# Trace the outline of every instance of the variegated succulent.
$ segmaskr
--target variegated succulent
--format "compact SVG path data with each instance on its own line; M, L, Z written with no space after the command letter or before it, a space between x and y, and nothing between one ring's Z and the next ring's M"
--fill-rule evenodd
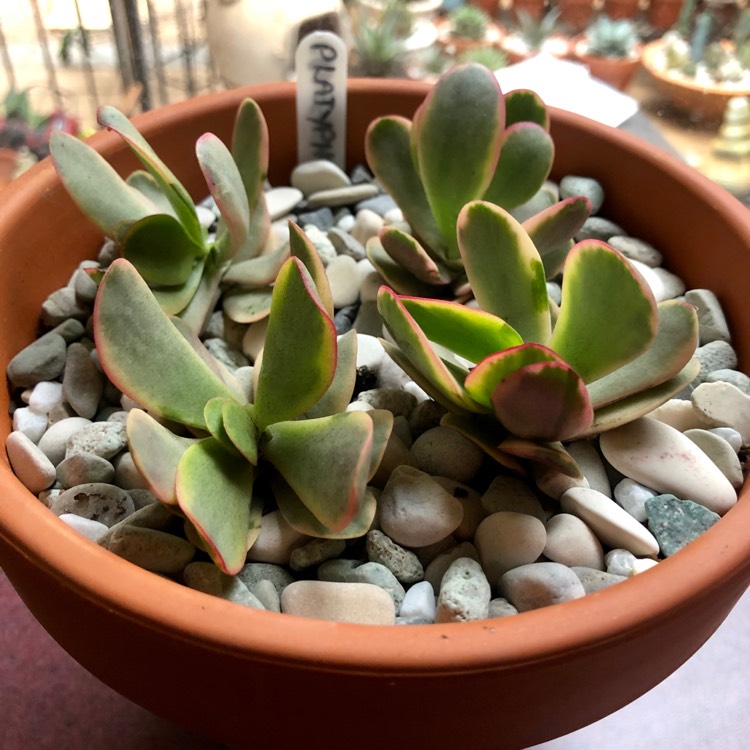
M456 66L439 79L411 120L396 116L380 117L371 124L366 136L366 155L372 171L398 204L411 228L411 234L389 226L367 244L368 257L390 286L399 293L440 298L466 298L470 293L456 231L457 216L468 202L481 199L512 211L536 196L549 174L554 155L547 110L537 95L529 91L514 91L504 96L494 75L482 65L472 63ZM558 273L575 235L591 212L588 199L576 197L555 203L525 222L525 228L542 256L548 277Z
M99 154L82 141L57 132L51 140L51 154L62 182L82 211L119 247L122 256L136 267L168 314L179 315L195 333L200 331L220 296L220 284L231 287L227 294L231 316L245 323L268 315L271 296L270 285L289 254L288 246L263 256L270 227L263 191L268 165L268 131L262 112L255 102L248 99L240 106L235 124L231 152L215 135L205 134L196 143L196 156L222 217L215 237L209 237L199 218L193 198L129 120L114 107L104 106L98 111L99 124L120 134L144 166L123 180Z
M330 293L321 261L307 238L296 226L290 225L292 256L283 265L274 284L268 332L251 403L235 377L207 353L197 336L178 318L169 318L130 261L118 258L110 267L99 286L94 315L95 340L102 366L111 381L143 408L131 410L127 423L128 443L136 465L157 497L187 519L188 535L203 547L222 571L232 575L241 568L260 528L264 491L272 493L283 516L294 527L309 535L343 539L365 534L375 514L375 499L366 486L381 461L392 423L390 411L344 412L355 386L357 337L353 331L337 339Z
M694 355L697 344L697 319L694 307L677 299L657 303L643 279L625 258L603 242L589 240L578 243L569 253L564 268L561 305L558 310L548 298L542 260L527 230L502 207L476 200L463 207L457 217L457 247L479 309L449 301L398 295L385 286L379 291L378 306L392 340L382 342L391 356L427 393L450 410L443 420L507 467L521 471L521 460L530 460L576 477L579 470L561 442L591 436L646 414L692 382L700 368Z

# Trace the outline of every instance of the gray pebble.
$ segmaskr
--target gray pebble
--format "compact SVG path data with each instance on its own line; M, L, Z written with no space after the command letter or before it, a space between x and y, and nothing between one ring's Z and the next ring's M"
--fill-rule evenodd
M718 298L712 291L705 289L693 289L686 292L685 300L696 308L699 327L699 343L703 345L715 340L730 341L731 337L728 325Z
M166 574L175 574L181 572L194 557L196 549L191 543L180 537L153 529L134 526L123 526L107 538L107 549L132 563L149 571Z
M262 579L255 584L250 591L253 596L258 600L267 611L277 612L281 612L280 596L274 584L270 581L266 579Z
M588 239L600 240L605 242L611 237L615 235L622 235L626 233L619 225L607 219L594 216L587 219L575 237L578 242Z
M651 268L660 267L663 261L661 253L648 243L639 239L622 235L616 235L608 238L607 242L626 257L632 260L638 261Z
M135 511L134 503L127 492L113 485L105 483L88 483L69 488L56 497L50 505L50 509L57 515L65 513L74 513L83 517L102 522L110 527Z
M65 490L75 486L88 483L108 483L113 480L115 473L114 466L104 458L91 453L78 453L70 456L58 464L56 471L56 479Z
M133 500L136 511L144 507L154 504L161 504L157 497L148 489L126 488L129 494Z
M470 558L459 558L452 563L443 577L438 597L435 621L439 623L473 621L487 618L489 614L489 605L491 597L490 585L480 565L474 560Z
M299 547L297 547L291 552L289 565L292 570L296 571L300 571L310 567L316 566L330 559L336 558L343 553L346 548L346 543L344 540L316 538Z
M98 289L98 285L90 275L83 270L83 268L79 268L74 274L72 281L72 285L76 295L82 302L90 304L94 302ZM98 268L98 264L93 262L92 268Z
M306 196L325 190L348 187L351 183L349 176L333 162L322 159L299 163L292 171L290 178L291 185L299 190Z
M41 319L44 325L51 328L71 318L81 321L86 320L91 313L91 305L77 297L74 288L65 287L52 292L42 304Z
M165 505L160 502L155 502L139 506L133 498L133 494L127 493L130 495L136 510L125 517L115 525L111 527L110 532L114 532L122 526L137 526L143 528L149 528L161 531L166 531L180 526L180 517L173 512Z
M387 591L392 598L394 602L396 612L397 614L405 595L405 589L390 570L385 566L375 562L369 562L355 568L348 573L346 582L357 583L369 583L380 587Z
M363 200L374 197L378 194L378 188L371 184L362 184L320 191L312 194L308 197L308 208L314 209L324 206L335 207L355 204Z
M96 414L103 391L103 379L92 358L89 350L83 343L73 343L68 347L63 382L63 396L66 400L80 416L90 419Z
M580 580L584 588L586 594L590 594L626 580L625 576L618 575L604 571L585 567L576 566L571 569Z
M746 395L750 396L750 377L739 370L727 368L720 368L706 374L703 380L708 383L719 382L726 382L736 387Z
M239 578L222 573L213 563L197 562L192 562L185 567L183 573L183 579L187 586L196 590L231 601L238 604L256 609L266 609L262 603L247 587Z
M73 318L69 318L61 322L49 332L55 334L62 336L66 343L70 344L82 338L85 333L85 327L81 321Z
M442 416L446 414L448 409L431 399L427 399L419 402L409 414L408 419L412 435L415 439L424 432L434 427L439 426Z
M367 199L358 203L355 207L355 211L369 210L383 217L390 211L398 207L394 199L388 194L384 193L371 198Z
M517 221L523 222L556 203L558 199L557 191L551 191L548 186L543 186L529 201L514 208L510 212Z
M301 225L312 225L323 232L327 232L335 226L334 215L330 207L323 207L313 211L301 212L298 218Z
M725 438L706 429L691 429L682 433L693 441L716 465L727 478L736 490L740 489L744 481L743 470L737 453Z
M366 539L366 547L369 560L383 565L390 570L399 581L404 584L412 584L422 580L424 576L424 569L416 555L393 542L389 537L379 530L374 529L368 532Z
M378 388L366 391L362 391L358 396L357 400L368 404L374 409L385 409L392 412L395 416L402 415L407 417L417 404L417 399L411 394L403 390Z
M327 266L337 255L336 249L328 238L327 233L320 230L315 225L305 225L303 228L305 233L317 252L324 266Z
M587 197L591 205L591 214L594 215L598 213L604 201L604 190L601 184L596 180L588 177L572 175L569 175L562 178L559 184L560 198L563 199L580 196Z
M132 455L129 451L124 451L115 456L112 462L115 470L115 483L119 486L129 491L136 489L148 489L148 484L140 473L135 464Z
M382 335L383 331L383 321L377 308L377 303L374 301L368 301L361 304L356 318L354 322L354 326L360 334L364 334L378 337Z
M230 346L225 340L217 338L212 338L204 340L204 343L209 352L220 362L226 366L230 371L234 371L238 368L248 366L251 364L247 357L241 351Z
M706 382L709 374L717 370L736 369L738 362L737 354L733 348L728 342L722 341L713 341L701 346L696 349L695 355L701 365L701 369L699 374L696 379L695 384Z
M562 296L562 292L561 285L556 282L548 281L546 284L548 297L558 306L561 304Z
M334 227L328 230L327 235L339 255L346 255L358 262L365 258L365 249L363 245L350 234L336 227Z
M663 555L667 557L677 552L699 536L720 520L720 516L702 505L689 500L681 500L670 494L666 494L657 496L646 501L646 507L649 528L659 543L659 547Z
M629 577L633 575L635 562L637 558L629 551L621 548L616 548L609 551L605 557L606 571L611 574L624 577Z
M282 590L294 580L293 576L283 567L275 564L259 562L252 562L247 564L239 571L238 576L246 585L251 590L261 580L268 580L274 585L279 595Z
M337 335L341 335L352 329L360 306L358 302L354 304L343 307L337 311L334 316L334 327L335 325Z
M110 421L108 422L95 422L85 425L69 436L66 442L65 458L69 457L78 453L91 453L110 460L127 446L126 425L120 422Z
M501 593L521 612L532 610L583 597L586 592L578 576L567 566L552 562L540 562L520 566L508 571L500 577L499 588Z
M67 347L65 339L54 332L50 332L41 337L23 349L12 358L7 368L7 375L13 387L31 387L42 381L49 381L57 379L63 371L66 360Z
M434 590L439 591L441 586L442 580L446 572L454 561L460 558L469 558L474 560L479 564L480 558L479 553L473 543L469 542L463 542L457 545L453 545L435 555L426 566L424 579L432 585ZM421 551L417 550L417 554Z
M338 558L326 561L319 566L317 572L317 576L319 580L331 582L346 582L350 573L356 568L363 564L365 561Z
M374 178L372 174L366 166L362 164L358 164L350 171L350 179L353 184L371 183Z
M438 426L423 433L416 438L411 448L412 453L416 459L419 467L428 474L445 476L464 483L470 482L475 476L484 462L484 452L472 442L454 430L447 427Z
M498 597L491 600L489 604L488 618L497 618L510 616L518 614L518 610L506 599L502 597Z

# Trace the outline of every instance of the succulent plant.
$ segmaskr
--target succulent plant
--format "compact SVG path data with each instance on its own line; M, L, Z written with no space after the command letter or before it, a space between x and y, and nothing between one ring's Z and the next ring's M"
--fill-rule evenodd
M504 209L483 201L469 202L458 216L458 246L479 310L449 301L401 296L383 286L377 303L392 341L382 342L391 356L429 394L450 411L442 421L465 435L505 466L520 472L523 459L575 476L579 471L561 442L591 436L644 415L688 385L700 368L693 356L697 343L697 316L692 306L677 300L656 303L647 285L625 258L606 244L592 239L578 243L565 260L561 305L558 310L548 300L542 260L528 232Z
M534 92L516 91L504 96L493 74L481 65L470 63L451 68L436 84L410 121L402 117L380 117L371 124L366 135L367 160L376 176L397 202L410 226L412 235L394 227L386 228L367 244L368 258L396 292L420 296L458 298L470 296L463 259L458 246L456 222L461 209L472 200L482 199L511 210L522 205L538 192L549 174L554 154L546 108ZM557 273L574 236L590 213L589 200L577 197L557 203L525 222L542 256L549 275Z
M519 10L516 14L518 22L518 30L521 37L525 43L528 50L532 52L539 51L542 47L543 43L551 36L555 29L560 16L560 11L556 8L552 8L544 14L541 18L537 19L534 15L526 10Z
M366 485L379 465L390 431L393 415L384 411L342 413L350 401L356 375L356 333L350 332L337 341L330 295L322 265L308 239L296 226L290 225L292 256L282 266L274 287L268 333L251 404L234 376L215 361L179 318L169 318L133 265L125 259L115 260L100 283L94 311L95 341L103 369L114 384L142 407L131 411L127 423L128 443L136 465L158 498L187 520L189 536L202 546L224 573L237 573L260 529L264 492L271 492L288 523L306 534L331 538L359 537L371 526L376 502Z
M475 6L471 5L461 5L449 13L448 20L451 35L457 37L476 40L483 39L487 32L488 27L491 20L487 13Z
M114 107L104 106L98 111L98 124L119 133L144 166L124 179L88 145L63 133L53 133L50 152L63 184L84 213L118 246L123 257L132 263L153 290L166 313L179 315L197 333L218 299L220 282L242 289L244 296L236 299L240 292L233 292L232 317L247 318L249 306L257 317L267 315L270 303L270 283L289 252L283 249L274 255L258 257L265 244L270 224L262 190L268 166L268 134L263 114L252 100L246 100L238 111L231 152L215 135L205 134L196 143L196 156L222 217L215 238L209 237L199 220L193 199L128 119Z
M630 19L612 19L605 15L599 16L586 30L585 35L588 53L597 56L615 58L621 58L633 55L637 47L639 41L635 25Z

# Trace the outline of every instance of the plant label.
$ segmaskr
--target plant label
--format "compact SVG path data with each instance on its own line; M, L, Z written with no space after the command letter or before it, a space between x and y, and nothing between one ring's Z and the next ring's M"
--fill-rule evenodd
M339 167L345 168L346 113L347 49L342 39L332 32L312 32L301 41L296 51L298 156L299 163L320 159L325 159L335 162Z

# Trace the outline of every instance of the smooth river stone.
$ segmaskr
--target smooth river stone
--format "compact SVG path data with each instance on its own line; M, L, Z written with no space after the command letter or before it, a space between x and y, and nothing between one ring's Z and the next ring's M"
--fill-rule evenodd
M737 503L737 495L731 484L721 471L697 445L679 431L657 420L644 417L623 426L604 433L600 436L600 447L605 457L613 467L626 476L660 493L670 493L680 497L692 500L722 515Z
M564 493L561 499L562 510L578 517L588 525L602 543L610 547L627 549L636 555L658 555L659 549L657 541L650 532L614 501L595 490L584 488L573 488Z
M720 382L703 383L696 388L691 395L691 400L694 408L701 416L709 427L728 426L738 431L742 437L743 445L750 446L750 396L745 395L739 388L728 383Z
M701 448L725 475L735 489L739 490L744 481L742 466L737 454L728 441L719 435L708 430L694 429L683 433Z
M489 580L495 584L504 573L510 569L536 561L545 549L547 536L544 524L534 516L513 512L502 511L489 515L480 523L475 536L475 543L480 555L482 566Z

